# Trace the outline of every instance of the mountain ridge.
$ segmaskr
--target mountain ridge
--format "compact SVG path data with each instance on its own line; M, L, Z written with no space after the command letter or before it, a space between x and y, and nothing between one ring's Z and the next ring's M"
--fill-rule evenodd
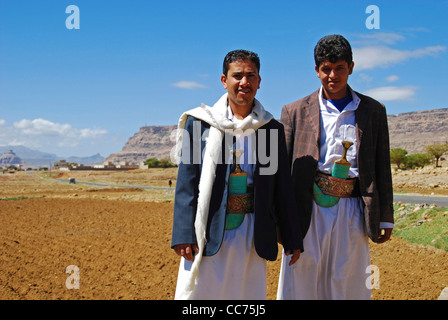
M6 153L11 149L22 161L22 167L30 167L34 168L45 167L53 166L53 163L64 159L68 162L80 163L85 165L100 164L104 161L104 157L98 153L94 155L85 157L69 156L71 157L62 157L55 154L32 149L24 146L14 146L9 145L5 146L0 146L0 157ZM8 164L3 164L0 166L5 166Z
M439 143L446 143L448 140L448 108L437 109L402 113L388 115L390 142L390 148L402 148L407 150L409 154L424 152L424 146ZM170 136L173 130L177 129L176 125L168 126L149 126L141 127L139 131L129 138L122 150L107 157L105 161L114 163L125 162L137 164L149 158L170 158L170 153L174 145L174 139Z

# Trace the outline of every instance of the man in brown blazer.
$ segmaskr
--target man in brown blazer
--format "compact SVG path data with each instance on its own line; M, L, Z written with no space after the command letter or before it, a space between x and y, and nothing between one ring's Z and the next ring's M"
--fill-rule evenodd
M301 231L304 236L304 251L299 262L291 267L282 262L277 299L370 299L370 273L369 238L377 244L389 240L393 226L393 198L387 118L384 105L369 97L353 91L348 84L348 78L353 72L354 64L350 45L346 39L338 35L331 35L320 39L314 50L317 77L321 79L321 88L310 95L283 107L281 118L285 131L288 155L291 165L295 196L301 218ZM317 204L313 192L317 176L322 177L325 182L322 187L332 184L338 188L346 182L331 178L334 163L341 158L344 151L342 141L349 141L353 144L346 153L350 168L347 179L353 186L348 193L338 193L338 202L335 206L325 207Z

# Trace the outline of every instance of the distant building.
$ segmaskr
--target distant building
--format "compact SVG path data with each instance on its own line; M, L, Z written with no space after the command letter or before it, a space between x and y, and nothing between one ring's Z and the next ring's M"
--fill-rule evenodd
M107 161L100 165L86 166L82 165L70 166L70 170L129 170L138 169L139 167L140 166L134 165L132 165L127 162L122 162L118 164L115 164L109 161Z
M67 164L66 160L61 160L57 162L54 162L53 167L55 170L62 169L68 169L69 167L68 162Z

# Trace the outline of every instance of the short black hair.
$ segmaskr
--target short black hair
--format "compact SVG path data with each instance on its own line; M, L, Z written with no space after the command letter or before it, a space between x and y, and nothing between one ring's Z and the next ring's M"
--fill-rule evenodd
M314 57L317 68L322 63L327 60L334 63L340 60L346 61L349 65L353 62L353 58L352 51L350 44L343 36L339 35L329 35L320 39L314 49Z
M256 66L259 74L260 68L260 60L257 54L253 52L247 50L243 50L239 49L241 50L234 50L230 52L225 56L223 64L223 74L227 76L227 74L229 67L230 63L241 60L249 60L253 62Z

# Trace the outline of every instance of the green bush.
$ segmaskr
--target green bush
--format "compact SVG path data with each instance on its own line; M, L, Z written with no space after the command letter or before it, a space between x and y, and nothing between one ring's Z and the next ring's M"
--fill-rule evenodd
M397 165L397 169L399 169L402 163L403 164L404 163L407 153L408 153L407 150L400 148L392 148L390 151L390 155L391 163L395 164Z
M433 157L430 155L426 153L417 153L415 154L407 155L404 160L404 164L406 169L413 169L417 167L423 167L426 165L430 164Z
M432 156L435 160L435 166L438 167L438 163L439 159L443 156L444 152L445 154L448 150L448 143L444 143L446 144L440 144L430 145L425 147L426 152Z
M174 165L170 160L166 159L160 159L160 160L156 158L150 158L145 161L146 166L147 164L148 166L148 168L164 168L175 167L175 163Z
M147 167L154 168L159 167L160 163L160 161L156 158L150 158L145 161L146 166L147 165L149 166Z

